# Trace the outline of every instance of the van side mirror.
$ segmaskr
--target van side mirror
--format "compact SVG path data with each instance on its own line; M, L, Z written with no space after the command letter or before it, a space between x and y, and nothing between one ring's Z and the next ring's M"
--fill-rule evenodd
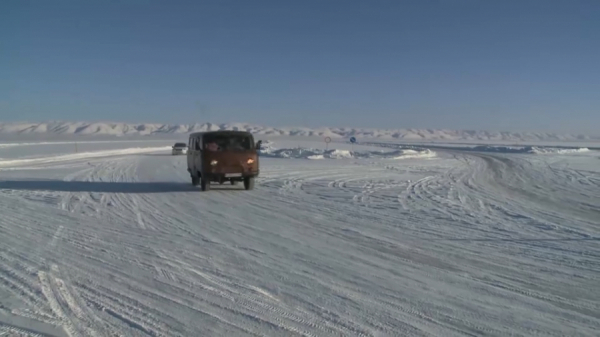
M262 141L263 140L259 140L256 144L256 149L260 150L261 149Z

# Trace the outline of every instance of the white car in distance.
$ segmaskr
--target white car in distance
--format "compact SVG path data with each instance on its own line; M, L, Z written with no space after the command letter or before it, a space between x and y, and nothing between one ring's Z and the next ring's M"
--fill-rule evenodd
M183 155L187 154L187 144L185 143L175 143L175 144L172 148L172 155Z

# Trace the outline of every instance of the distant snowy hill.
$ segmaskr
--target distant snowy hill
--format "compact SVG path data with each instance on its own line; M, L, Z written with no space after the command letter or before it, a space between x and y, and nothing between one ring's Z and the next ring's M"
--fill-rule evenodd
M600 140L600 137L595 137L576 134L561 134L537 132L497 132L487 131L416 129L374 129L352 128L338 128L324 127L315 129L298 127L269 127L238 123L228 124L215 124L211 123L197 124L148 124L72 122L47 122L43 123L0 123L0 133L11 134L44 134L67 135L109 135L116 136L139 135L152 135L185 134L193 132L212 130L243 130L262 135L287 136L329 136L333 138L341 138L353 136L361 138L379 139L428 140L465 141L572 141Z

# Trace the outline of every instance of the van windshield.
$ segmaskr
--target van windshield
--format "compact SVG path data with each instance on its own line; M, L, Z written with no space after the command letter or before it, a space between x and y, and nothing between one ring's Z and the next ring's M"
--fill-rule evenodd
M205 135L204 142L206 149L217 151L236 151L251 150L253 146L251 137L244 135L230 135L216 134L214 135Z

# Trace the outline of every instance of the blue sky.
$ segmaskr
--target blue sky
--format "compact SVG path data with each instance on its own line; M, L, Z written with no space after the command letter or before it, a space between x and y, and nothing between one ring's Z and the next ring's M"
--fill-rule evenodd
M174 123L211 122L246 122L276 126L342 126L396 128L400 127L503 130L598 131L600 116L600 1L433 0L395 1L308 0L296 1L48 1L0 0L0 121L89 120Z

